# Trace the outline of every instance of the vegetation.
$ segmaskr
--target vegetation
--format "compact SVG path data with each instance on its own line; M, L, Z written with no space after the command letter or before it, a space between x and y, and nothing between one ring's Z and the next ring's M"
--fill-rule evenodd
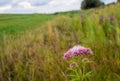
M42 18L45 22L47 19L51 19L51 16L30 16L26 15L24 20L22 16L17 19L12 18L9 22L8 19L3 20L5 16L6 17L9 18L6 14L0 22L3 22L0 26L0 33L2 30L3 43L0 47L0 81L69 81L72 79L66 74L71 73L68 69L69 63L63 59L63 56L66 51L67 50L75 45L82 45L86 47L90 47L92 50L94 54L92 57L88 56L85 57L90 57L93 62L89 64L86 68L87 73L90 69L92 71L89 78L86 79L86 81L120 81L120 49L120 14L120 5L119 3L117 4L104 7L106 8L96 9L92 9L88 11L82 11L81 13L77 13L72 16L68 15L59 15L53 20L49 21L42 25L39 23L43 23L40 18ZM6 35L13 32L11 32L12 30L16 29L15 32L20 32L24 30L24 31L26 31L21 34L16 34ZM31 27L29 30L29 26ZM3 32L4 30L5 32L4 34ZM34 27L36 28L31 28Z
M82 3L81 8L83 9L87 9L99 7L102 5L104 5L104 3L99 0L90 0L92 1L88 0L83 0Z
M23 14L24 15L17 14L19 15L12 14L14 15L10 14L1 14L0 17L0 43L2 43L3 37L3 36L8 35L14 35L18 33L23 33L27 30L31 30L32 28L32 30L36 28L41 26L44 22L49 20L55 17L52 15L48 15L40 14L42 15L34 14L30 15L26 14L27 15Z

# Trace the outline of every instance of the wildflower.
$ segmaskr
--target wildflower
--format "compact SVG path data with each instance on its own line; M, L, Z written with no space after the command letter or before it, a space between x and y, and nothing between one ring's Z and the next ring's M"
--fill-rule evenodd
M70 65L71 68L75 67L79 67L78 66L76 62L72 62Z
M73 56L72 53L72 49L68 50L64 55L64 58L67 60Z
M105 22L106 19L102 14L99 18L99 23L101 24Z
M115 17L112 15L109 16L110 21L114 21Z
M88 54L92 55L93 53L91 49L90 48L86 48L82 46L78 46L80 45L76 46L75 46L69 50L64 54L64 58L67 60L74 56L85 55L83 54Z
M83 18L84 18L84 16L81 12L80 17Z
M89 62L89 59L88 58L84 58L83 57L82 62Z

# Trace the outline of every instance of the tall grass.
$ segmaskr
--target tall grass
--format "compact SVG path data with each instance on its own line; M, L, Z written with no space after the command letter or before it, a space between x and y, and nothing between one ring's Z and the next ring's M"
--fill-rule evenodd
M22 35L17 34L16 36L4 36L3 39L4 40L3 45L0 49L0 80L3 81L70 81L70 78L65 75L70 72L66 68L70 65L63 58L63 56L64 52L75 45L83 45L87 47L91 47L94 53L94 56L90 58L95 62L86 68L88 69L92 69L92 76L87 80L90 81L119 81L120 79L120 48L120 22L119 24L120 17L119 13L120 9L120 4L117 4L115 5L108 6L102 9L98 9L90 10L89 12L85 13L80 13L84 16L81 17L80 14L76 14L76 15L72 17L70 16L62 16L58 17L52 21L47 22L46 24L39 28L36 28L33 32L32 30L27 32ZM110 16L114 16L112 20Z

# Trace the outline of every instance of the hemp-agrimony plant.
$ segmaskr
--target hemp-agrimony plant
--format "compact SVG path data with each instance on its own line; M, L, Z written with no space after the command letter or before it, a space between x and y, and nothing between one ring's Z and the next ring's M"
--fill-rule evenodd
M73 60L77 60L75 61L77 62L74 62L70 63L70 67L68 69L71 71L70 74L67 75L70 77L71 81L86 81L87 80L89 76L91 76L92 71L88 71L86 70L86 66L90 63L92 62L88 60L90 59L86 58L84 58L80 61L77 61L78 60L76 59ZM78 56L83 55L93 55L93 53L91 49L90 48L86 48L82 46L74 46L74 47L70 49L64 54L64 58L65 60L70 61L70 59L72 59Z

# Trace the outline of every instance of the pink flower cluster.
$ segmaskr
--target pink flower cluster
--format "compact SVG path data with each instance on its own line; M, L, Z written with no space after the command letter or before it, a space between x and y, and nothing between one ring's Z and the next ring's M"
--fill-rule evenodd
M91 49L90 48L86 48L82 46L78 46L80 45L76 46L75 46L67 51L64 55L64 58L67 60L74 56L77 56L87 54L91 54L92 56L93 53Z
M70 65L71 68L76 67L78 66L76 62L72 62Z

